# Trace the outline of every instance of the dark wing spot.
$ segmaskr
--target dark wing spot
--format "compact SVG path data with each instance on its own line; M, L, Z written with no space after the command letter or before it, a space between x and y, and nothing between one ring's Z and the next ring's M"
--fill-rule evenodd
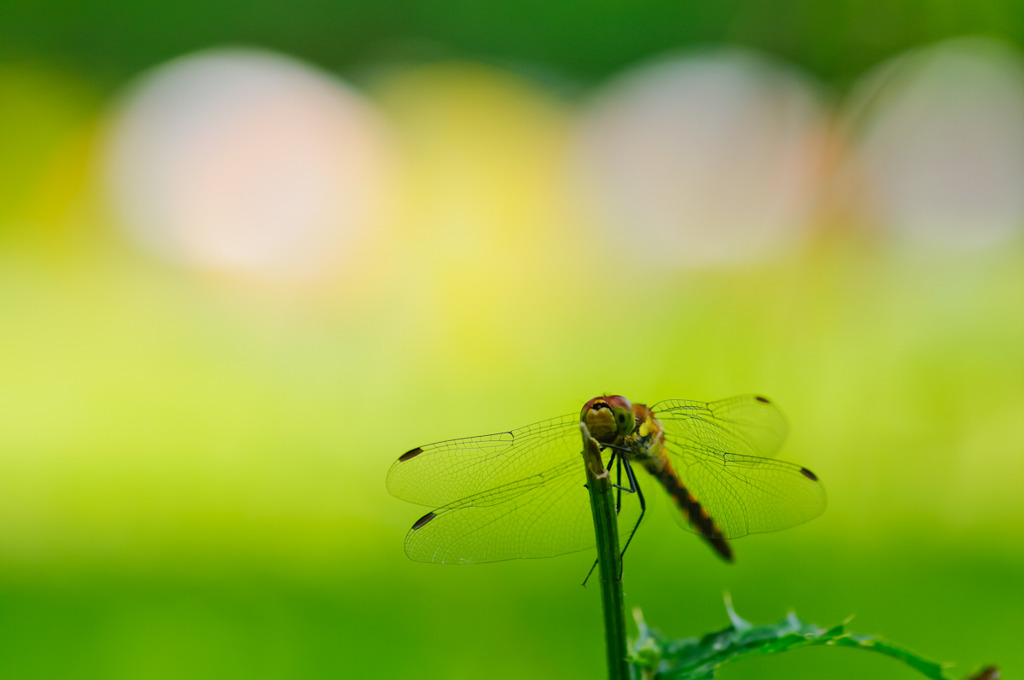
M403 454L398 460L400 462L408 461L423 452L423 448L417 447Z
M754 399L762 403L770 403L769 399L763 396L759 395L757 395Z
M425 525L430 521L436 517L436 513L430 512L425 515L416 521L413 526L411 530L417 530L421 528Z
M818 477L811 471L807 468L801 467L800 471L804 476L813 481L818 481Z

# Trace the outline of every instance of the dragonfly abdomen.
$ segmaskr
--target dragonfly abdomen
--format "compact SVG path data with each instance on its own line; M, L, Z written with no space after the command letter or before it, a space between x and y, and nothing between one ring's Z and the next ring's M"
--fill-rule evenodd
M649 471L657 478L686 517L692 527L721 557L729 562L733 562L733 554L720 529L700 503L689 491L676 474L672 467L666 462L659 470L648 467Z

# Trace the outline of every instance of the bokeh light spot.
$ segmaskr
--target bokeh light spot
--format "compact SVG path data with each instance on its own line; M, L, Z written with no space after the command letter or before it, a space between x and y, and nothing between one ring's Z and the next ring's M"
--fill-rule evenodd
M303 278L321 275L337 265L355 236L371 227L381 213L389 164L385 134L373 111L360 97L334 79L300 63L264 51L213 51L177 60L145 76L116 114L105 161L109 192L120 218L138 240L161 256L205 268L269 278Z
M778 254L799 239L815 189L822 145L822 129L816 92L807 80L785 67L747 52L724 51L683 58L672 58L636 69L610 84L594 102L582 126L578 161L586 201L595 208L596 219L632 236L614 242L633 244L645 260L677 267L708 266L744 263Z
M982 247L1001 243L1024 227L1024 56L1006 44L984 39L958 39L899 57L872 72L855 92L848 107L848 117L860 143L861 172L865 189L863 204L866 219L887 228L916 243L928 243L948 247Z

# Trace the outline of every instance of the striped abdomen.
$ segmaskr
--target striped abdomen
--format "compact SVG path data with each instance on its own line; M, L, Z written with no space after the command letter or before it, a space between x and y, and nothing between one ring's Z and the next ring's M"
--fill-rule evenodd
M658 479L687 518L692 528L725 560L732 562L733 558L732 552L720 529L699 502L687 489L679 479L670 465L666 462L659 471L649 466L647 470Z

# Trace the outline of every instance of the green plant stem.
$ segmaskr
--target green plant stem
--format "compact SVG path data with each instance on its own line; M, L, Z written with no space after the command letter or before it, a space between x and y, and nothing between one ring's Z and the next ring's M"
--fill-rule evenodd
M616 512L609 473L604 467L598 442L592 438L585 424L580 423L583 442L583 455L587 472L587 481L596 535L598 568L602 599L609 676L610 680L629 680L624 603L621 579L621 563Z

